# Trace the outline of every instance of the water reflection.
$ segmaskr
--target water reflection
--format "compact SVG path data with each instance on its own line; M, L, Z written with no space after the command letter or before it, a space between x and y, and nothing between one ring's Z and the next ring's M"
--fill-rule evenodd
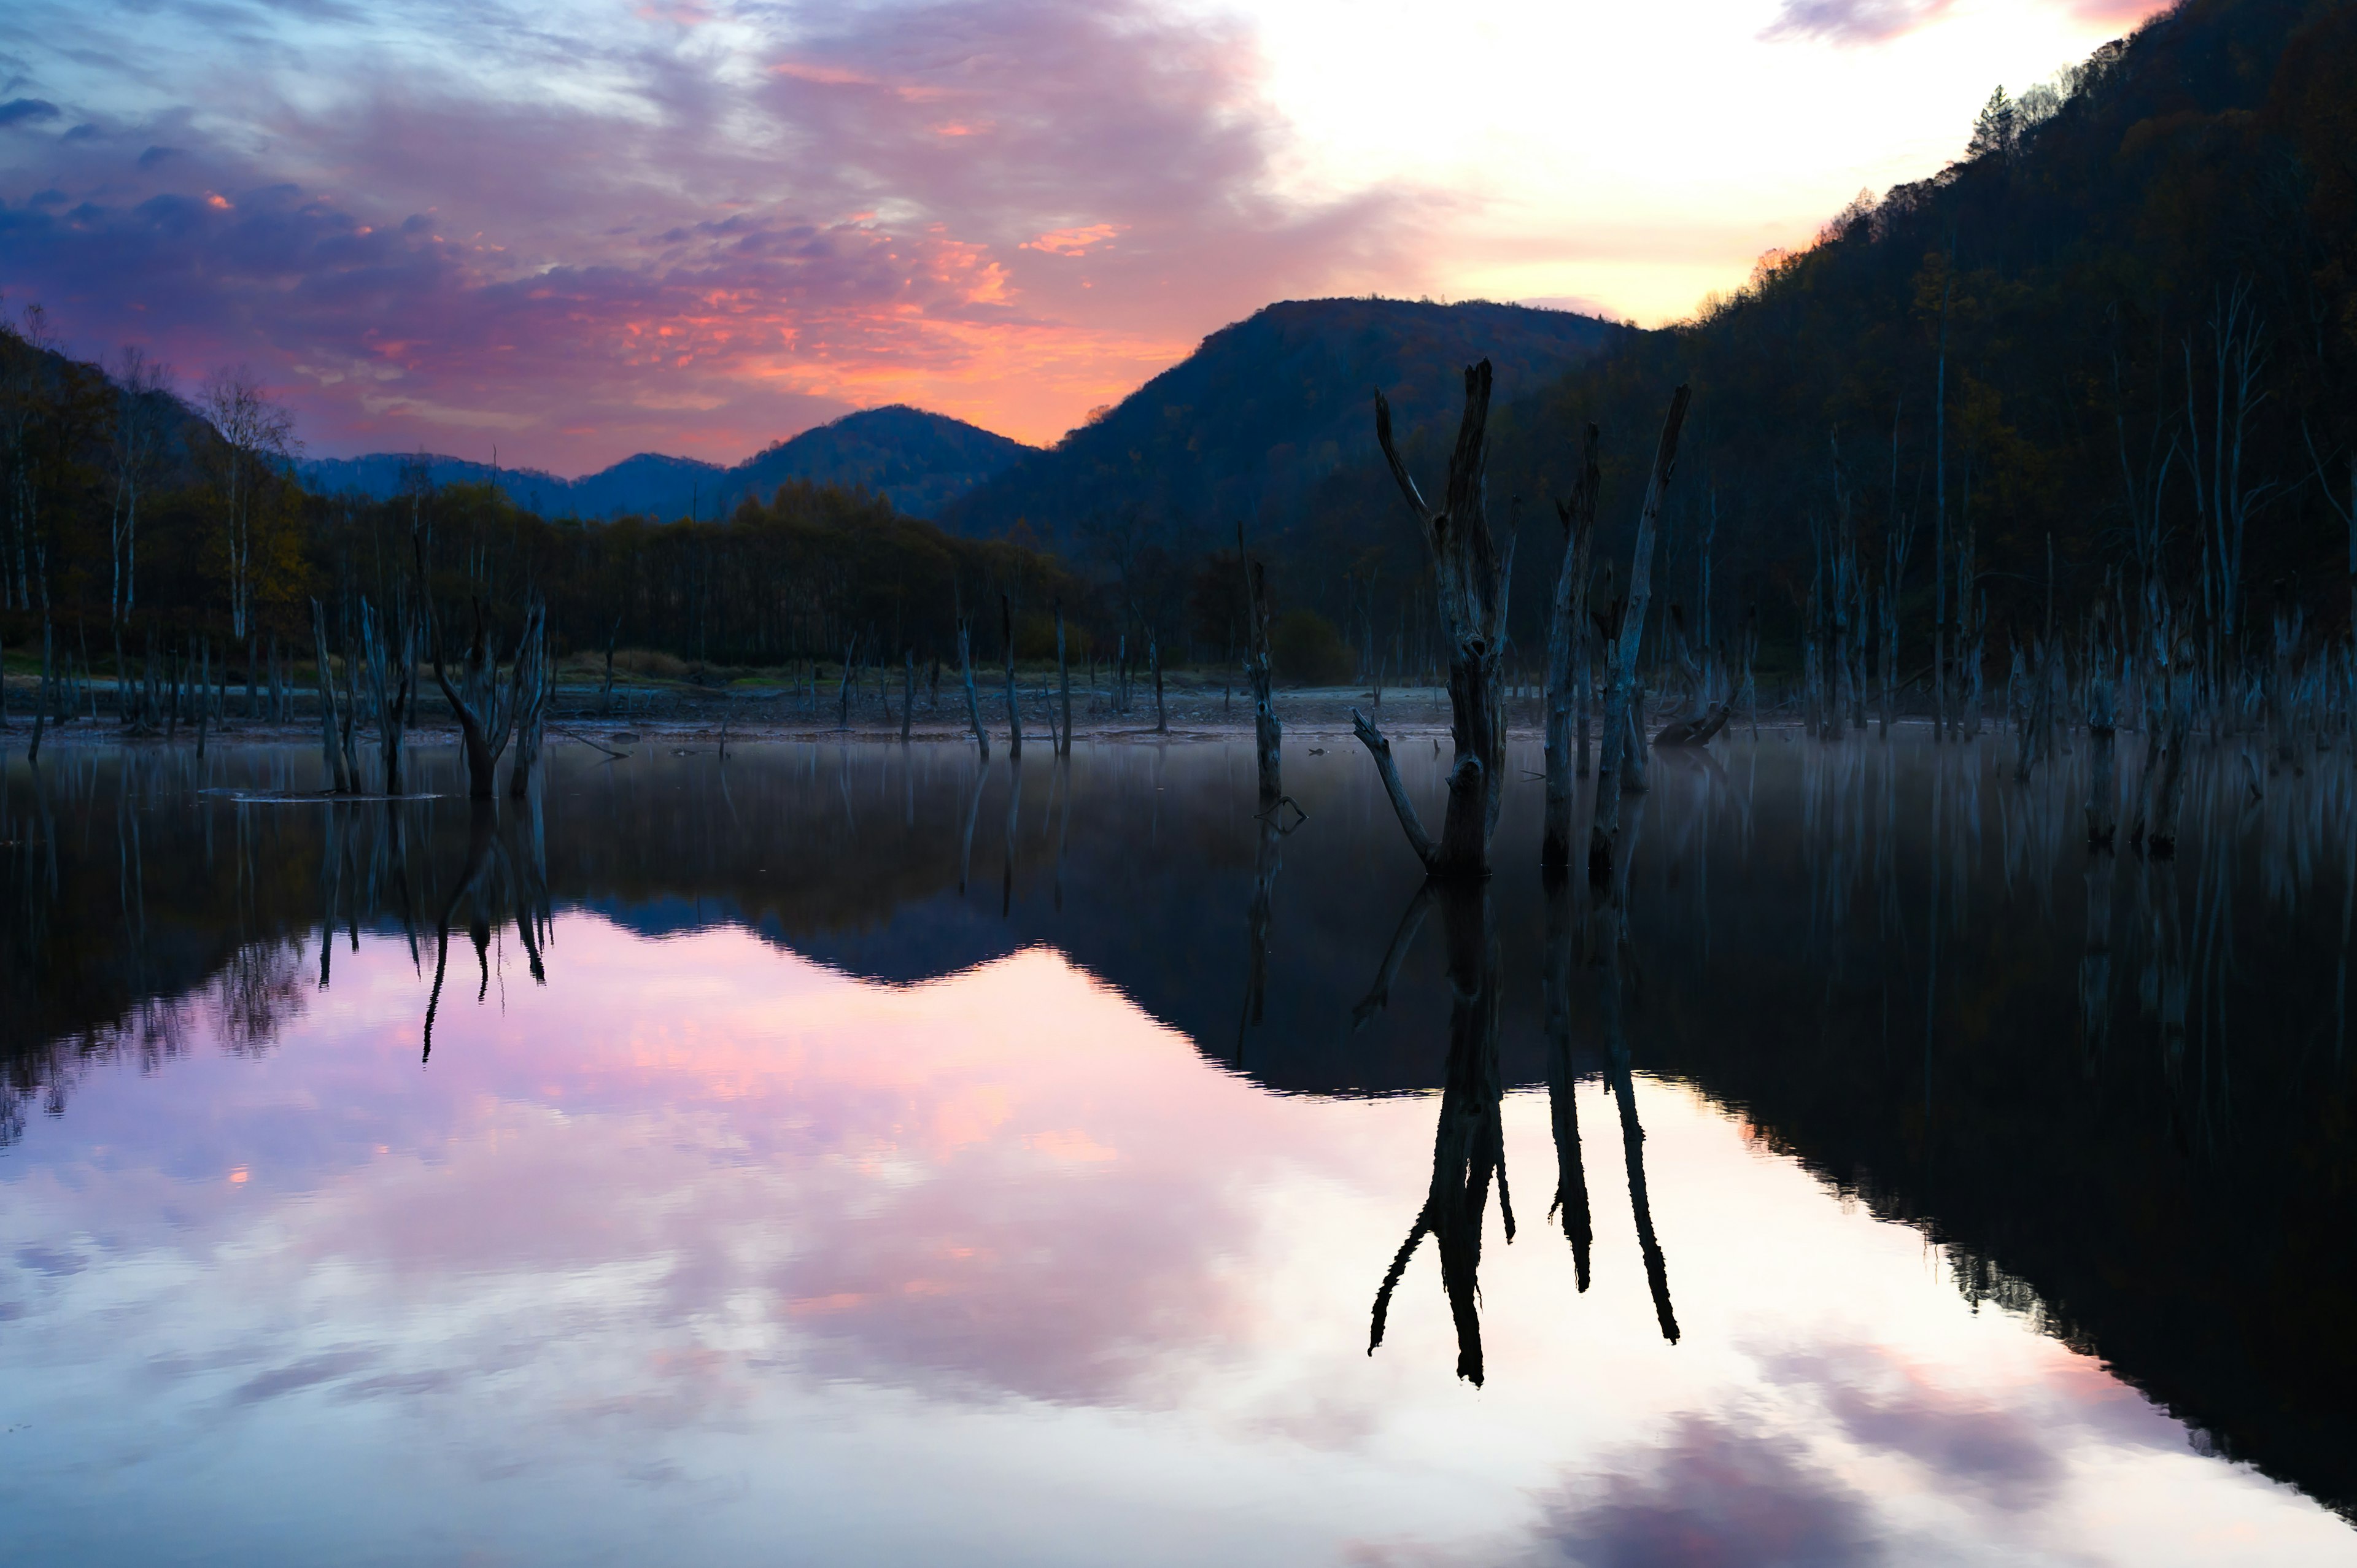
M2344 1526L2186 1444L2352 1508L2351 1208L2345 1026L2352 803L2339 768L2276 778L2255 800L2234 757L2189 758L2175 860L2088 852L2086 756L2016 786L1996 747L1821 746L1768 736L1716 758L1661 757L1611 886L1548 886L1509 870L1474 894L1426 893L1375 789L1341 757L1297 758L1288 782L1308 815L1257 816L1250 748L1086 746L986 767L950 747L760 747L612 762L561 747L527 800L292 801L289 759L265 750L47 752L6 774L5 1097L0 1359L77 1475L132 1463L130 1436L90 1412L152 1409L169 1437L138 1450L160 1492L218 1516L180 1453L241 1411L231 1451L276 1463L312 1442L363 1468L383 1412L457 1429L473 1478L436 1473L466 1539L553 1561L574 1526L518 1465L576 1487L626 1446L646 1487L702 1496L735 1463L838 1523L842 1555L972 1549L988 1472L1022 1497L1077 1453L1100 1523L1183 1507L1169 1557L1625 1561L1666 1541L1784 1541L1804 1561L1873 1561L1936 1541L2160 1562L2232 1525L2298 1558L2346 1552ZM1546 1245L1514 1244L1508 1155L1555 1163ZM1086 1559L1042 1504L1000 1515L1009 1560ZM813 1424L858 1437L796 1482L758 1457ZM893 1465L938 1483L963 1515L890 1521ZM41 1527L87 1546L86 1485L48 1470ZM1258 1473L1320 1497L1244 1522L1237 1478ZM1535 865L1536 785L1501 824L1501 865ZM586 1510L643 1547L668 1504ZM2155 1504L2134 1530L2093 1501L2095 1478ZM1618 1130L1626 1203L1580 1136ZM417 754L422 788L451 789L454 758Z

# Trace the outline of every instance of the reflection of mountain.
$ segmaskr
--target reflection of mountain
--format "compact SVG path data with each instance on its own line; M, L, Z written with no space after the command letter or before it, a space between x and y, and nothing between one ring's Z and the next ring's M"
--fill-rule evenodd
M2289 780L2250 817L2227 789L2197 797L2182 860L2171 870L2123 861L2094 896L2113 899L2107 971L2082 963L2089 887L2072 828L2069 771L2029 794L1987 783L1972 761L1886 778L1872 747L1834 752L1771 741L1714 773L1659 766L1629 895L1625 1028L1636 1070L1682 1076L1740 1112L1763 1141L1948 1245L1962 1288L1997 1305L2038 1313L2241 1456L2345 1509L2357 1503L2357 1445L2346 1421L2357 1365L2339 1329L2356 1296L2357 1164L2345 1139L2351 1069L2335 1028L2342 838L2337 812L2308 812ZM1230 1065L1245 1002L1256 844L1249 746L1084 746L1067 779L1044 755L1029 759L1010 858L1004 758L974 807L972 755L948 746L752 748L720 770L708 754L603 764L561 749L547 792L547 897L653 936L726 923L862 976L914 982L1049 943ZM136 997L249 996L258 1042L282 993L251 961L328 917L325 824L339 827L337 925L402 929L379 807L210 803L210 829L186 809L201 779L184 752L141 754L127 807L113 769L63 748L37 803L20 767L7 784L9 919L0 925L0 1015L14 1083L47 1093L81 1037L126 1018ZM1450 995L1437 923L1408 952L1382 1015L1351 1032L1416 877L1358 757L1289 757L1288 785L1309 811L1272 889L1265 1007L1244 1038L1241 1070L1277 1092L1366 1094L1443 1086ZM1573 972L1563 1060L1549 1049L1541 982L1545 909L1534 875L1536 787L1510 802L1494 897L1501 970L1497 1072L1505 1085L1563 1081L1605 1067L1593 971ZM465 802L440 799L407 806L412 895L428 928L467 853ZM1588 1126L1586 1176L1525 1177L1527 1208L1584 1178L1597 1209L1620 1203L1609 1120ZM285 761L216 752L211 784L285 782ZM2084 976L2110 974L2090 1030ZM461 951L451 984L474 991L474 960ZM562 945L547 955L551 985L567 983Z

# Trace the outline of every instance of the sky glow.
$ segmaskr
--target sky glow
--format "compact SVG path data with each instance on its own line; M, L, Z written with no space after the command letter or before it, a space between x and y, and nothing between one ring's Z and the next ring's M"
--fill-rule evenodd
M0 16L0 285L10 307L38 299L70 352L95 358L138 341L194 381L217 365L248 361L292 403L317 455L422 447L577 473L648 448L728 462L850 408L907 401L1042 443L1188 353L1203 335L1276 298L1350 294L1550 300L1657 325L1740 283L1763 251L1803 243L1855 194L1930 174L1956 153L1992 85L2020 91L2134 26L2147 5L2040 0L1721 0L1668 5L1512 5L1461 12L1389 0L1260 0L1244 7L1069 0L942 0L827 7L673 1L530 5L401 0L359 9L306 0L178 7L21 0Z

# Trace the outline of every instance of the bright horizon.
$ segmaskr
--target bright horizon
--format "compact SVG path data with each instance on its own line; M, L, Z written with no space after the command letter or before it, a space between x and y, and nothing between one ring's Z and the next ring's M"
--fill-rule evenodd
M293 408L312 456L420 449L576 476L644 451L728 463L855 409L906 402L1040 446L1189 354L1204 336L1277 299L1364 295L1542 303L1660 325L1743 283L1761 252L1801 245L1857 194L1930 176L1958 154L1988 91L2044 81L2158 7L2133 0L1712 0L1673 8L1508 5L1445 26L1395 0L1256 0L1239 5L963 0L827 8L696 3L517 7L406 0L334 18L271 2L199 15L28 0L0 19L0 284L7 308L41 302L66 351L104 360L133 341L171 362L185 392L212 368L245 362Z

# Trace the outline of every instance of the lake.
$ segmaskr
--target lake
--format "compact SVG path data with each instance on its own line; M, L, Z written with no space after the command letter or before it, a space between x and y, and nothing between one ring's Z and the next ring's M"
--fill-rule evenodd
M2341 760L2255 778L2230 750L2200 760L2174 860L2089 855L2076 757L2021 787L2000 740L1936 747L1916 730L1893 742L1738 736L1706 758L1657 755L1621 889L1544 888L1535 868L1540 784L1513 779L1487 892L1431 897L1357 746L1288 736L1286 811L1256 819L1250 743L1092 744L979 766L967 746L641 742L625 760L561 744L533 800L472 808L450 749L418 751L419 800L321 802L310 747L11 749L0 804L5 1074L0 1113L0 1508L14 1563L2338 1563L2357 1560L2357 1147L2347 1010L2356 803ZM1442 763L1419 737L1400 746L1411 788L1436 811Z

